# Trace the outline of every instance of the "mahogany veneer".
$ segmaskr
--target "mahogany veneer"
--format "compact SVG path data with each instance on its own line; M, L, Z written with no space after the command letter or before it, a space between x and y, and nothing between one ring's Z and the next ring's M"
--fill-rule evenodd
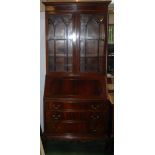
M55 138L59 139L86 140L94 140L106 138L110 135L110 102L108 101L106 72L107 42L107 21L108 5L111 1L102 1L100 2L44 2L46 9L46 74L44 98L44 133L45 137L50 139Z

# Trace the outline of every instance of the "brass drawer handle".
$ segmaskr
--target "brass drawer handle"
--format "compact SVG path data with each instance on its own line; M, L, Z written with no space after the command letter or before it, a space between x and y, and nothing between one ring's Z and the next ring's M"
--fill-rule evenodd
M96 120L100 118L100 116L98 115L91 115L91 119Z
M61 114L52 114L52 118L56 120L57 120L61 118Z
M95 110L100 108L100 105L97 105L93 104L92 103L91 108Z
M91 131L92 133L96 133L98 131L96 129L92 129Z
M53 104L53 108L57 110L58 109L61 107L61 104Z

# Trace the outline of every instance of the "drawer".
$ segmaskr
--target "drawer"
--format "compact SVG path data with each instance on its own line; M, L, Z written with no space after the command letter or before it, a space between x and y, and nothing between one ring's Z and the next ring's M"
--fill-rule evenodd
M106 113L100 112L86 112L88 111L83 112L69 111L62 111L64 112L56 111L46 111L46 120L50 121L57 120L55 121L66 120L82 121L88 121L86 120L95 121L100 121L106 119L106 116L105 118Z
M61 134L70 133L74 133L78 134L79 133L84 133L82 134L86 133L87 130L86 125L85 123L79 123L81 122L73 123L68 123L60 122L56 122L50 123L52 122L46 122L46 127L45 129L46 133L55 134Z
M105 124L101 122L97 123L90 123L87 127L87 133L91 135L102 135L107 133L108 131L107 124Z
M93 136L94 134L94 136L98 135L102 135L106 134L107 129L106 129L104 125L100 123L101 124L93 123L83 123L85 122L69 123L60 122L58 123L59 122L53 123L47 123L46 121L47 125L46 123L46 127L45 129L47 134L65 134L69 133L74 134L88 134Z
M97 101L65 101L67 102L63 101L54 101L48 100L50 101L46 101L45 103L48 110L62 110L66 109L79 110L85 110L106 111L108 107L106 103L103 101L104 102L100 101L96 102Z

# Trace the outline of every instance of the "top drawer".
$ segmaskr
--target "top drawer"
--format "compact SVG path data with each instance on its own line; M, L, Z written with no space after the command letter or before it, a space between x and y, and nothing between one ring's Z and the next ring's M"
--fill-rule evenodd
M103 111L107 110L108 106L107 105L104 101L57 101L49 100L45 100L45 106L47 110L78 110L76 111L81 110L88 110L99 111Z

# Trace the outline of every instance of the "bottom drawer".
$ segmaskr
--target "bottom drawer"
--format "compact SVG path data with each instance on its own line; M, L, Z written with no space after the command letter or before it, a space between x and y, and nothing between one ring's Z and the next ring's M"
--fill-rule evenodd
M78 134L86 134L97 135L95 134L101 135L106 133L107 130L108 129L101 124L97 123L84 123L80 122L74 123L55 122L53 123L49 122L51 123L46 123L45 132L48 134L63 134L70 133L75 134L73 133Z

